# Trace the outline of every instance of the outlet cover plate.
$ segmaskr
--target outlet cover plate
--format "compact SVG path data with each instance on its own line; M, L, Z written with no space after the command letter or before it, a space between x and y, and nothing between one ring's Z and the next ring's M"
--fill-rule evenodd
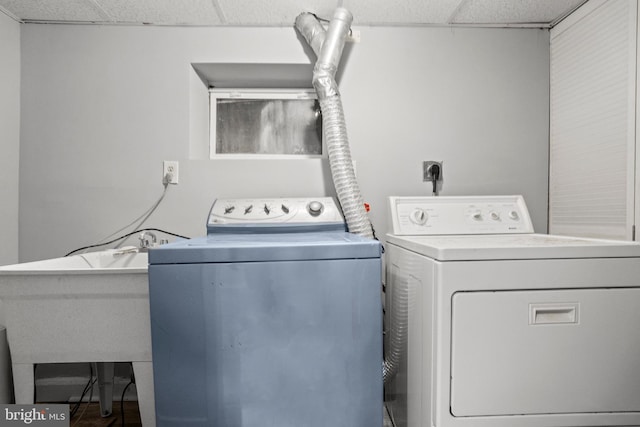
M434 165L438 165L440 169L440 173L438 177L437 181L442 181L443 173L443 161L423 161L423 182L432 182L434 179L430 168Z
M163 161L163 184L179 184L179 161Z

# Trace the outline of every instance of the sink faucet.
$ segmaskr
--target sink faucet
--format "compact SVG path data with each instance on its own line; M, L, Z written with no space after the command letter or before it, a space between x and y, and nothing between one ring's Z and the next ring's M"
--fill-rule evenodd
M156 246L157 242L157 239L155 234L151 232L147 231L143 231L140 235L139 237L140 243L140 248L145 249L147 249Z

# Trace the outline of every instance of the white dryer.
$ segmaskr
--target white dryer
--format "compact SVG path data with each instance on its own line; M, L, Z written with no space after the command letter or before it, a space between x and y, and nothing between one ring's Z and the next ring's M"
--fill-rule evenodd
M389 201L392 232L387 235L386 256L387 311L396 309L388 299L408 292L406 340L397 374L386 390L387 406L397 427L456 427L627 426L640 424L640 243L565 237L534 233L525 203L521 196L484 196L477 197L391 197Z

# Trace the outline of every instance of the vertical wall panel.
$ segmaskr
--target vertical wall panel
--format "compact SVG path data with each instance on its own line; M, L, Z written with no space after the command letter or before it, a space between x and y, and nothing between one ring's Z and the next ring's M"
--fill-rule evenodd
M630 239L633 222L634 190L636 28L637 0L613 0L588 2L575 18L553 29L551 34L550 109L550 209L549 224L551 233L623 239Z
M7 16L0 12L0 175L0 265L18 263L18 247L19 237L18 233L19 181L19 168L20 106L20 24Z

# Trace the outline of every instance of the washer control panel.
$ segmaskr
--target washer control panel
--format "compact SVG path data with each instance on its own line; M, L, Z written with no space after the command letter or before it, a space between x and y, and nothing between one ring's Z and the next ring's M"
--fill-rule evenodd
M249 199L216 199L213 204L208 217L207 226L208 230L235 224L240 225L274 226L278 224L314 224L319 223L344 225L344 219L334 199L330 197L318 197L316 198L271 198Z
M455 196L453 197L389 197L389 203L391 224L390 231L396 235L457 235L480 234L506 234L533 233L533 226L526 205L522 196Z

